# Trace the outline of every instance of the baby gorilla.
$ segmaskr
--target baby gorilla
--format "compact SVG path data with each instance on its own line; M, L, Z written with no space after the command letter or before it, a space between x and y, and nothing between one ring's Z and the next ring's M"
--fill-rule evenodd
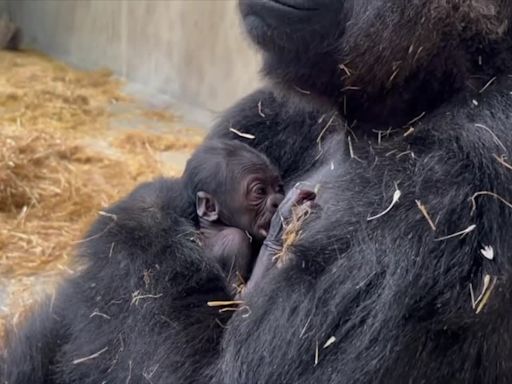
M268 234L271 220L284 197L283 187L279 173L266 157L252 148L240 142L215 140L203 144L192 156L187 163L183 176L184 187L190 201L195 203L194 221L199 230L201 243L207 254L218 262L226 274L228 286L235 289L248 280L262 243Z

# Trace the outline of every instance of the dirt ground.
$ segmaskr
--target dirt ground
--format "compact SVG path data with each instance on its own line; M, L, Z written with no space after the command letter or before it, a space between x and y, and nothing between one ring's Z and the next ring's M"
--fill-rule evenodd
M23 315L42 295L51 295L59 281L64 277L76 273L77 266L73 257L74 246L100 210L130 191L136 184L160 176L179 176L190 153L202 141L205 131L188 126L167 111L151 109L123 93L123 85L106 70L80 71L33 52L12 52L0 51L0 337L7 322L19 322Z

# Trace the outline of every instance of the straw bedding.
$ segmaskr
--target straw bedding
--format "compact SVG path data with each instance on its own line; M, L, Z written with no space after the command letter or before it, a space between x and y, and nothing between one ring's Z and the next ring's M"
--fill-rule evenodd
M109 71L80 71L35 53L0 51L0 305L0 336L3 323L9 320L17 321L22 313L42 294L51 292L62 276L75 273L78 266L73 261L73 247L99 210L129 191L139 182L151 179L158 175L177 176L182 171L178 166L161 161L161 152L181 150L185 156L203 140L200 131L189 130L166 133L137 130L112 130L112 105L122 102L134 105L133 111L147 119L157 120L164 126L171 122L176 125L175 118L164 111L141 111L131 99L121 92L122 83L113 78Z

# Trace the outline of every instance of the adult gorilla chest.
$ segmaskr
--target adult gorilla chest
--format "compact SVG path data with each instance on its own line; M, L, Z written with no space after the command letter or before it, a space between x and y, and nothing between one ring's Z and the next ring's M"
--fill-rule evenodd
M472 199L491 179L500 196L512 197L510 190L511 175L496 166L489 168L485 165L489 159L477 156L482 151L489 153L504 151L491 134L480 136L478 143L468 138L480 135L474 119L486 126L492 124L504 147L512 143L508 127L511 118L512 104L507 98L510 82L504 81L481 107L485 110L497 102L508 111L501 115L483 116L464 100L456 103L457 114L436 113L417 124L414 135L403 136L404 131L369 142L361 140L352 143L345 156L318 170L308 181L321 186L317 198L323 210L301 229L301 235L292 248L288 265L274 268L258 291L246 300L251 315L236 314L231 320L224 336L222 382L334 383L345 377L351 383L429 381L437 383L504 382L511 374L508 369L480 370L478 350L499 337L486 322L503 312L498 294L489 306L487 315L477 316L468 293L468 285L483 290L482 279L493 267L482 262L479 246L502 233L493 223L512 220L511 211L500 209L498 201L483 201L478 204L479 214L472 211ZM499 241L503 250L512 245L508 238ZM508 330L508 326L494 318L494 322ZM456 350L465 354L464 360L457 358ZM463 345L471 345L471 350L465 350Z
M382 309L378 292L385 284L386 272L394 252L403 253L408 250L398 250L396 242L402 236L410 237L415 231L406 226L408 216L403 214L411 208L411 204L396 206L376 224L367 218L385 210L392 201L395 190L394 176L413 178L414 168L408 160L385 157L380 159L387 172L373 173L370 169L376 158L389 150L382 148L377 156L368 146L356 146L358 160L338 156L304 181L319 186L317 201L322 209L302 225L298 238L289 251L292 255L284 266L275 267L252 295L246 298L246 304L250 309L250 315L237 314L231 319L225 334L225 362L230 368L222 373L224 383L244 382L309 383L316 379L323 383L340 380L346 370L355 369L354 365L343 364L349 349L360 350L361 344L370 342L366 333L371 326L370 317L378 315L374 312ZM399 183L401 188L411 188L403 183ZM338 367L333 371L332 364Z

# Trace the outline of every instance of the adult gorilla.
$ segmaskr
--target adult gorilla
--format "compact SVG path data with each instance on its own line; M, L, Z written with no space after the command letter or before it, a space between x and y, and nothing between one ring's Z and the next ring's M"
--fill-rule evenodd
M309 218L285 265L273 268L245 298L248 310L235 313L228 322L204 303L228 297L219 271L189 239L187 222L179 217L185 211L176 195L174 182L163 181L143 186L108 211L94 226L79 255L89 264L82 274L64 286L52 305L35 315L7 351L7 383L70 382L239 383L509 383L512 379L511 255L512 249L512 167L506 157L512 145L512 84L508 76L512 65L512 6L509 0L241 0L242 15L251 38L265 51L265 71L275 84L242 100L218 123L210 137L234 137L263 151L282 168L286 181L308 178L320 184L318 200L323 209ZM331 107L346 121L346 142L332 153L332 132L341 128ZM324 165L314 163L321 153L333 157Z

